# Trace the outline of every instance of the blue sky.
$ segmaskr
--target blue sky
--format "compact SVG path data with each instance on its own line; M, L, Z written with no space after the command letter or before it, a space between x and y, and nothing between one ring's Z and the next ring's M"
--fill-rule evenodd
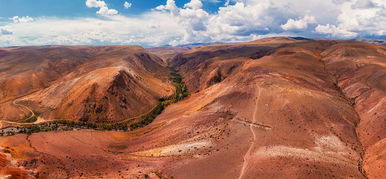
M225 42L247 41L270 36L301 36L313 38L349 39L362 38L386 38L386 0L380 0L64 0L60 1L48 0L0 0L0 46L43 45L87 45L136 44L147 46L175 45L192 43Z
M85 4L85 0L63 0L59 2L58 0L0 0L0 17L6 18L16 16L30 16L34 17L39 16L45 16L68 17L83 17L87 16L92 17L92 16L96 17L95 10L87 7ZM165 3L165 0L108 0L105 1L110 8L118 10L120 14L127 15L136 15L140 14L145 13L158 6ZM204 9L209 12L216 12L220 6L225 5L219 1L203 1L204 5ZM179 0L175 2L177 6L182 6L190 1L188 0ZM132 3L131 9L125 9L123 5L126 2Z

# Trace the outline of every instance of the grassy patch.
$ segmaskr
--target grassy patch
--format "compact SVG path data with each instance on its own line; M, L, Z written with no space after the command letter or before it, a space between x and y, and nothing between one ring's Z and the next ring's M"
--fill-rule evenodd
M32 123L37 121L38 117L40 114L39 112L34 111L34 116L31 117L32 114L27 115L23 117L23 118L18 121L21 123Z
M166 106L177 102L190 95L189 94L185 84L183 83L183 79L181 75L179 75L177 71L172 69L171 72L171 80L176 88L175 94L169 97L159 99L159 104L149 113L140 121L133 124L129 126L125 123L109 124L99 124L87 122L77 121L60 120L42 123L40 124L33 124L22 128L19 133L25 133L30 134L39 132L58 131L67 131L77 129L90 129L107 131L125 131L140 128L145 126L151 123L158 115L162 113ZM19 121L26 123L31 123L36 121L40 113L34 111L34 117L26 116ZM119 149L126 146L115 146ZM14 135L14 133L10 134L8 135Z
M176 70L172 69L171 70L171 80L176 89L175 93L176 94L171 97L167 98L161 98L159 99L160 103L142 120L136 123L130 125L130 129L135 129L143 127L149 124L160 114L161 114L164 109L169 105L177 102L190 95L187 89L185 84L183 83L183 79L181 75L178 74Z

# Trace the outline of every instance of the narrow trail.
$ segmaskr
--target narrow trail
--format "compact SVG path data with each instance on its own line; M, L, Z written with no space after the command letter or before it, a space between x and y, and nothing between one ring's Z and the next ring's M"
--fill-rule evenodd
M243 165L240 172L238 179L242 179L244 177L245 173L246 170L248 165L249 159L251 154L250 154L254 146L256 140L256 136L255 132L253 128L254 127L253 124L254 124L256 120L256 116L258 107L258 102L260 97L260 93L261 91L257 86L258 92L258 94L255 100L255 108L254 110L252 123L250 123L250 130L252 134L253 138L253 140L250 145L250 146L244 156L244 160Z
M18 106L25 109L31 113L31 114L32 115L24 120L28 120L35 116L35 113L28 107L24 105L20 104L17 103L17 100L14 100L13 103L15 106Z
M50 120L46 120L40 117L37 117L37 120L33 122L21 122L5 121L0 121L0 122L2 125L0 125L0 128L4 124L23 125L39 124L42 123L52 121ZM13 102L13 105L23 108L27 110L31 113L31 114L32 115L27 118L23 120L27 120L26 121L30 119L31 119L31 118L36 116L36 114L27 106L17 103L17 102L15 99Z
M268 130L272 129L272 127L268 125L262 123L254 122L255 123L251 122L250 122L242 120L235 118L237 119L233 119L234 122L236 122L247 125L251 125L253 127L260 128L264 130Z
M12 101L14 101L21 98L32 94L42 89L37 89L39 90L34 90L25 94L17 96L12 98L0 100L0 104L2 104Z
M20 126L25 125L40 124L42 123L54 121L52 120L46 120L42 118L39 117L38 120L37 120L34 122L26 123L28 122L20 122L4 121L0 121L0 123L7 124L22 125Z

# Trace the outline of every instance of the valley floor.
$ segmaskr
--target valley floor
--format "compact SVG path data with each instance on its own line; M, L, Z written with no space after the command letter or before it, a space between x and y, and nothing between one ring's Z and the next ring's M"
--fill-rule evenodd
M170 60L170 65L178 70L184 79L184 85L175 84L178 92L174 99L162 99L161 101L168 104L165 110L157 112L157 116L148 121L136 123L136 129L128 131L101 131L86 129L66 131L51 131L0 137L1 152L0 157L0 176L10 176L18 178L174 178L228 178L232 179L275 178L386 178L386 47L353 41L299 40L288 38L269 38L246 43L211 45L182 52ZM186 85L191 93L187 95L183 89ZM179 99L172 103L167 100ZM180 100L183 95L188 97Z

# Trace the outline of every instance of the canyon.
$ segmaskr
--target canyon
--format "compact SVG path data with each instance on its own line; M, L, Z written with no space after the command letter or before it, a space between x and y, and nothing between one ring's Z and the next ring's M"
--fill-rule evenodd
M247 42L197 46L193 48L179 47L163 47L147 49L137 46L56 46L0 48L0 128L23 129L27 127L60 121L68 121L80 126L76 128L59 129L34 132L14 132L6 136L0 136L0 176L18 178L244 178L385 178L386 169L386 46L378 44L356 41L320 40L286 37L273 37ZM126 130L111 128L107 130L86 128L81 125L110 125L117 124L129 126ZM161 104L166 104L150 122L143 122ZM142 122L139 127L129 127Z

